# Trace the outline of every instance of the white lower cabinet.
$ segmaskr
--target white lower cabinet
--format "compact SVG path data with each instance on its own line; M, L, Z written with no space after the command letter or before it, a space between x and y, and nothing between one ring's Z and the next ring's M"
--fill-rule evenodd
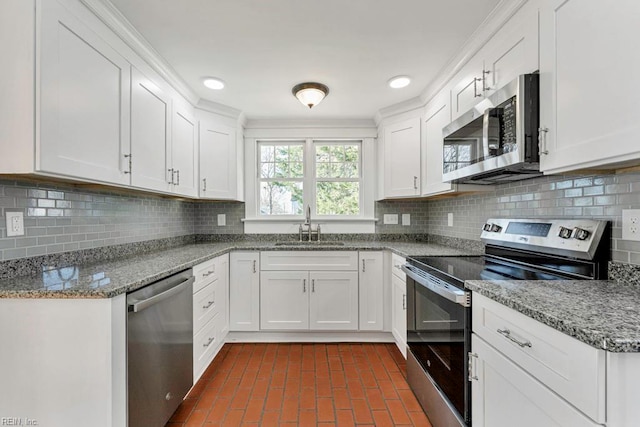
M264 330L358 330L358 276L356 272L317 272L295 271L262 271L260 281L260 328Z
M260 252L232 252L229 259L230 267L229 308L229 327L230 331L258 331L260 328L260 278L259 274L260 268Z
M522 427L583 427L600 425L591 420L545 386L483 340L474 334L472 338L472 349L475 356L470 359L474 367L473 372L475 376L472 382L472 417L474 427L511 427L515 425Z
M407 317L406 313L407 307L406 282L406 274L401 270L401 266L405 264L406 259L396 254L392 254L391 277L392 323L391 321L392 332L396 345L406 359L407 343Z
M226 254L197 265L192 269L195 280L193 287L193 331L194 335L193 342L193 379L195 384L204 372L222 346L228 329L228 301L227 297L229 285L228 277L229 255Z
M359 330L382 331L384 326L384 257L382 251L363 251L359 253Z

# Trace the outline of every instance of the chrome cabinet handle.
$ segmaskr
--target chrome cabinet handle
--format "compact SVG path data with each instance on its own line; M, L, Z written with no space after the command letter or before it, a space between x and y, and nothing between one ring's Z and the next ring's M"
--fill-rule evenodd
M483 80L479 78L474 78L473 82L474 86L474 97L482 97L482 94L477 92L477 82Z
M128 159L128 163L129 169L128 171L124 171L124 174L131 174L132 168L132 155L130 154L126 154L125 153L124 158Z
M416 176L413 177L414 185L414 189L418 190L416 189L418 189L417 185L417 181L418 177Z
M548 133L549 129L545 127L540 127L538 130L539 134L538 135L539 151L539 155L547 155L550 153L549 152L546 148L546 134Z
M487 75L491 73L491 71L485 70L483 70L482 83L482 91L485 92L491 89L489 88L491 87L486 86L486 83Z
M208 342L205 344L203 344L203 347L208 347L215 339L215 337L209 337Z
M362 272L364 273L366 268L365 265L365 259L363 259L362 262Z
M203 192L204 192L208 191L206 189L206 182L207 182L206 178L203 178Z
M312 292L315 292L315 279L312 279Z
M532 348L532 343L528 341L523 342L518 340L512 336L511 335L511 331L508 329L497 329L498 334L499 333L511 341L523 348L526 347Z
M306 291L306 279L303 279L303 293L307 292Z
M253 273L256 273L257 272L256 267L256 260L253 260Z
M214 304L214 301L208 301L208 304L203 306L202 308L204 309L208 309L210 307Z
M202 274L203 277L208 277L210 275L215 273L215 268L214 270L210 270L205 273Z
M167 181L169 185L174 185L174 170L175 169L172 168L168 169L168 171L170 174L171 179Z
M473 359L477 359L479 355L474 353L470 352L468 354L468 379L469 381L476 380L476 382L479 378L475 373L474 364L475 366Z
M176 185L179 186L180 184L180 175L179 170L176 170L177 177L177 181Z
M402 306L403 310L406 310L406 294L403 294Z

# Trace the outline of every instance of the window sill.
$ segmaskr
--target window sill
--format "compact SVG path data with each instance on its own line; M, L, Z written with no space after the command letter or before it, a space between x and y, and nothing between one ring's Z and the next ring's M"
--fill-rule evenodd
M280 218L245 218L240 220L244 223L244 232L247 234L297 234L299 230L299 226L304 222L304 219ZM319 218L315 220L312 219L312 224L320 224L321 228L323 234L360 234L375 233L375 225L378 220L377 218L347 218L323 219Z

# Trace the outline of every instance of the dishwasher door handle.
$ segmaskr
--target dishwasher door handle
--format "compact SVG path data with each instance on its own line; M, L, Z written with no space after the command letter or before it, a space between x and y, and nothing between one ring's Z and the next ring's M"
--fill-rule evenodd
M190 278L181 282L175 286L165 291L146 299L133 302L129 304L129 311L140 312L147 308L156 304L181 292L186 288L192 285L195 280L194 276Z

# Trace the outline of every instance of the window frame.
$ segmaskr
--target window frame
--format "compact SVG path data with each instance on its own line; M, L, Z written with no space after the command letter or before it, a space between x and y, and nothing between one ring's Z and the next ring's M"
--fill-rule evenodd
M305 204L307 188L306 178L307 170L307 149L306 140L259 140L256 144L256 192L255 197L257 208L257 213L259 217L266 218L297 218L301 215L293 214L263 214L260 209L261 205L261 182L283 181L290 182L301 182L303 187L303 204L302 215L304 215ZM260 154L260 148L263 146L293 146L298 145L303 147L302 159L303 169L303 178L261 178L261 170L262 160Z

